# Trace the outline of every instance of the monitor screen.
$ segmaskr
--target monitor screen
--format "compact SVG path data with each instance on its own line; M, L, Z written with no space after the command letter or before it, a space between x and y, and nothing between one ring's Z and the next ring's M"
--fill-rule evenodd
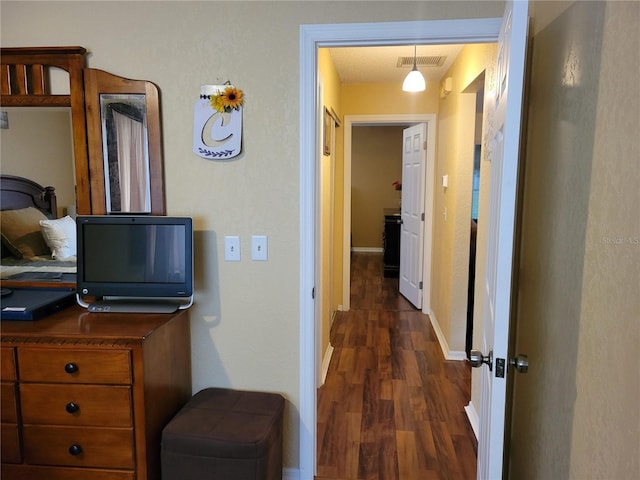
M188 298L193 296L193 242L192 219L187 217L145 216L109 216L80 216L76 219L78 248L77 291L82 296L101 298L116 297L158 299L169 298Z

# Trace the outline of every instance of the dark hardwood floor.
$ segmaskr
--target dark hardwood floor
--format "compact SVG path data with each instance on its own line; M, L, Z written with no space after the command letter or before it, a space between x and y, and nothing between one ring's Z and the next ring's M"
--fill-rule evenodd
M334 350L325 383L318 391L318 427L317 480L383 480L476 479L477 444L463 408L470 400L470 368L466 362L445 361L428 317L415 308L398 293L398 279L383 278L382 254L374 253L354 253L352 257L351 311L338 313L331 330L331 340Z

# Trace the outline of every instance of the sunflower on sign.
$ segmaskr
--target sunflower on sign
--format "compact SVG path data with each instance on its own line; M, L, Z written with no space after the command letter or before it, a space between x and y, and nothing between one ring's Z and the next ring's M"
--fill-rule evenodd
M225 90L216 95L212 95L210 99L211 106L217 111L229 113L232 109L238 110L242 106L244 98L242 90L236 88L228 85Z

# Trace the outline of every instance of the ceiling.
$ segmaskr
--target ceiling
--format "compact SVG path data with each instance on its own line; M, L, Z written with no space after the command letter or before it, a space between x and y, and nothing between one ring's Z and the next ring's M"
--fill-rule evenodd
M401 83L413 65L414 45L400 46L346 47L328 48L342 83L391 83L396 82ZM464 45L417 45L418 68L422 73L426 81L438 82L454 61ZM435 57L438 56L446 57L443 64L440 66L420 65L420 57ZM411 57L410 64L403 67L397 67L398 57Z

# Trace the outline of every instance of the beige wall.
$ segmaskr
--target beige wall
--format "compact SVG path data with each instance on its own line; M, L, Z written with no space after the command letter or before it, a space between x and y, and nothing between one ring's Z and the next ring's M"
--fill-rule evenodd
M438 89L429 87L423 92L408 95L399 88L397 84L379 83L360 83L358 84L343 84L341 91L342 105L344 115L369 115L392 114L421 114L437 112L439 93Z
M533 51L526 154L526 166L518 306L517 351L530 354L529 374L516 376L511 465L511 479L640 479L640 412L638 405L640 390L637 353L640 342L639 314L640 256L640 233L638 210L640 203L640 114L640 51L640 2L577 2L571 5L536 2L533 11Z
M70 113L68 109L56 108L3 108L8 114L9 128L0 130L0 173L21 176L35 181L43 186L53 186L56 190L56 196L59 216L66 214L66 206L75 205L75 198L71 125Z
M384 221L383 212L385 208L399 208L401 191L396 191L391 183L402 180L402 144L403 126L357 126L352 129L351 186L351 231L354 248L382 248L382 236Z
M416 20L500 16L502 2L334 2L329 9L327 2L20 2L2 1L0 38L3 46L80 45L90 49L89 66L131 78L151 80L161 87L167 208L170 215L193 215L195 226L196 267L195 272L196 304L191 310L193 390L213 385L283 392L288 401L285 424L285 467L298 468L299 350L299 84L299 29L301 24ZM245 91L246 99L244 110L243 153L232 161L209 161L192 154L193 108L201 85L229 81ZM269 262L252 262L249 255L251 234L266 234L269 242ZM221 255L224 235L240 235L242 262L225 263ZM424 112L423 106L415 105L414 112ZM374 105L380 112L386 105Z
M440 101L438 121L438 146L435 184L434 231L434 251L432 273L431 305L434 317L447 343L445 355L461 356L465 349L471 208L471 202L476 113L476 92L486 81L488 90L492 84L496 47L495 43L465 46L445 77L452 77L453 91ZM490 166L489 161L482 161L478 238L478 279L483 274L484 250L486 236L485 221L488 205L487 195ZM448 187L442 187L442 177L448 175ZM473 331L480 331L481 323L476 319ZM475 303L475 312L481 312L479 298ZM480 319L482 315L476 314L476 318ZM482 72L486 73L483 81Z
M341 302L342 288L342 275L336 275L335 271L342 272L342 243L343 203L342 199L343 169L343 154L342 141L339 145L337 140L342 130L334 125L332 131L334 138L330 155L323 155L319 168L319 193L320 243L319 247L320 285L317 297L320 303L320 311L319 316L321 325L319 342L320 348L319 359L329 358L330 329L332 320ZM340 81L328 49L318 49L318 69L322 87L322 105L338 117L341 110L340 97ZM319 123L324 126L324 120Z

